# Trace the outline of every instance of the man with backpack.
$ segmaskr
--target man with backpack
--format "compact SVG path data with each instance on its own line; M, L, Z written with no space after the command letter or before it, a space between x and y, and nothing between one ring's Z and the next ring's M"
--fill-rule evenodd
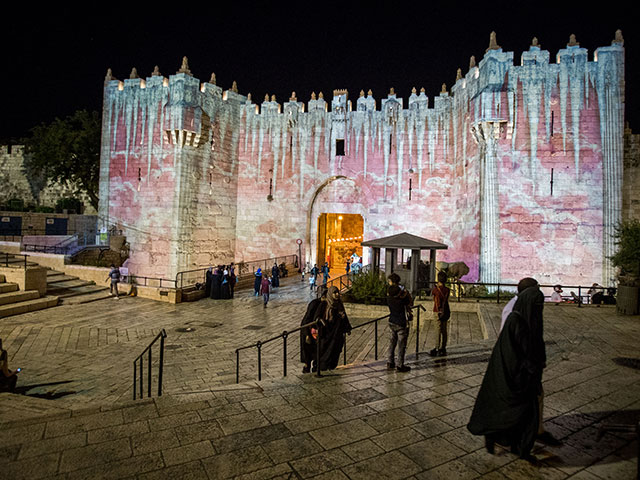
M110 292L113 296L115 290L115 298L119 300L118 283L121 277L120 270L113 264L111 264L111 269L108 275L107 280L111 279L110 288Z

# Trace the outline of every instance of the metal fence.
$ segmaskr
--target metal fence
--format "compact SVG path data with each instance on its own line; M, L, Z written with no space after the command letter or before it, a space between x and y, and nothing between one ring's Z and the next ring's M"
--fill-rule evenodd
M318 322L311 322L309 323L262 341L236 349L236 383L240 382L240 351L256 348L256 358L257 380L262 380L263 361L262 348L266 345L277 340L282 339L282 356L283 360L282 371L283 376L287 376L288 357L287 350L287 340L290 335L297 333L304 328L315 326ZM374 325L373 335L374 339L374 359L378 361L378 344L379 342L378 325L380 321L388 319L390 315L386 315L352 327L352 331L357 329L366 327L372 324ZM427 311L421 304L410 307L416 311L415 319L416 325L416 337L415 358L417 359L419 355L420 339L420 311ZM347 361L347 334L344 335L343 359L343 364L346 365ZM316 344L316 359L320 354L320 336L317 337ZM317 370L316 375L321 377L321 372L320 363L316 361ZM321 329L318 329L318 335L321 335Z
M268 258L246 262L233 263L234 268L238 281L245 275L252 275L259 267L264 271L269 271L274 264L280 265L282 262L286 265L293 265L298 269L298 255L290 255ZM206 279L206 273L209 268L214 267L212 266L178 272L176 275L175 286L180 289L192 286L198 283L205 283Z

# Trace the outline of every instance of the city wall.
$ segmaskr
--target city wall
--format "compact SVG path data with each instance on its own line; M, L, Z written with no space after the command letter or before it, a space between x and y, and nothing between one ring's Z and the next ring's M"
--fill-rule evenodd
M130 270L136 274L173 278L176 272L220 262L249 260L297 252L296 239L302 239L305 259L315 263L318 214L329 212L362 214L365 240L407 231L449 245L439 260L465 262L472 269L465 280L512 281L533 274L542 282L610 284L615 276L607 257L613 253L612 231L622 214L624 75L624 47L619 32L610 46L597 49L591 62L574 38L552 58L535 40L514 66L514 53L501 51L494 38L479 64L472 60L467 74L460 73L454 86L430 100L423 91L414 90L407 100L392 92L378 102L370 91L354 100L343 90L335 90L330 102L315 93L306 104L293 96L282 105L268 96L260 105L240 94L194 78L185 60L180 71L166 79L157 72L143 80L133 71L130 79L118 81L109 73L105 82L99 215L104 226L115 224L124 229L131 246Z

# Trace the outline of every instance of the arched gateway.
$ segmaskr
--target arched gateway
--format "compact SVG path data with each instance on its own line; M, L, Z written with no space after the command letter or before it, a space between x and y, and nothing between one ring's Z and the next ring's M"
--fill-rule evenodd
M364 240L365 224L365 209L361 202L363 193L354 180L343 176L333 176L324 181L317 189L310 202L307 219L306 244L310 247L306 253L306 262L322 264L327 260L332 268L342 267L349 256L354 253L362 257L363 252L360 243Z

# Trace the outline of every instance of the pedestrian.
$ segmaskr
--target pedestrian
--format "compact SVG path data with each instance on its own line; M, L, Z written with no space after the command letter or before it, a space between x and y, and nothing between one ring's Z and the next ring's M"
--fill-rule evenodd
M330 278L329 271L330 273L329 265L328 267L328 262L324 262L326 263L322 266L323 282L323 286L326 286L329 278Z
M388 278L389 285L387 295L387 299L389 310L389 321L390 343L388 352L387 369L397 369L398 372L407 372L412 369L404 364L407 341L409 333L408 321L410 317L412 302L412 296L399 284L400 278L398 274L392 273ZM397 363L395 352L397 345Z
M271 270L272 276L272 287L274 288L278 288L279 286L280 269L276 263L275 262Z
M119 269L114 265L116 264L111 264L111 269L107 278L107 282L110 278L110 293L113 297L115 291L115 298L119 300L118 284L121 277Z
M265 273L262 278L260 286L260 294L263 296L264 306L265 309L269 300L269 299L271 284L271 283L266 273Z
M312 290L316 287L317 281L317 277L319 273L319 270L316 263L310 271L310 281L309 279L310 286L310 290Z
M313 371L317 370L317 363L316 359L317 353L317 343L318 329L317 324L312 324L316 318L316 312L323 299L321 298L315 298L308 304L306 312L301 322L300 339L300 359L304 366L302 372L304 374L312 371L312 361L313 363Z
M540 388L540 392L538 396L539 414L538 416L539 420L536 439L539 441L548 445L555 446L561 445L562 442L554 437L550 432L546 431L544 424L544 390L541 383ZM502 331L509 315L510 315L518 298L518 295L528 288L538 286L538 282L533 278L529 277L525 277L519 281L517 288L518 294L515 296L507 303L502 312L502 318L500 332Z
M345 271L346 269L346 274L348 275L350 271L350 263L351 263L349 258L347 258L346 262L346 266Z
M434 319L436 323L436 347L427 353L431 356L446 356L446 350L448 335L448 321L450 317L450 308L449 303L450 289L444 285L447 280L447 276L445 272L440 271L437 276L438 282L436 286L432 290L432 294L434 301Z
M561 294L563 293L563 291L561 285L555 285L553 288L553 292L551 296L549 301L552 302L557 303L561 303L564 301Z
M322 296L321 301L316 310L314 319L318 321L318 330L320 355L319 360L319 367L323 370L330 370L335 369L338 363L340 354L344 345L344 334L350 334L352 328L350 324L343 304L340 297L340 292L337 287L331 286L326 293L326 296Z
M213 277L213 271L212 267L209 267L206 272L205 275L205 295L208 299L209 296L210 298L212 285Z
M230 290L230 298L234 299L234 292L235 286L237 282L237 277L235 273L235 269L233 261L229 267Z
M259 295L260 287L262 279L262 273L261 268L258 268L256 272L254 274L254 295L257 296Z
M211 299L220 299L222 296L222 291L223 271L221 266L217 266L213 272L211 292Z
M231 299L231 291L229 271L227 267L223 265L223 273L221 285L221 299Z
M545 345L543 338L543 316L544 296L538 286L532 286L520 293L493 349L467 428L473 435L485 435L485 447L489 453L494 453L495 443L511 448L512 452L529 461L536 461L530 453L536 438L539 426L539 411L538 398L541 392L541 376L546 363Z

